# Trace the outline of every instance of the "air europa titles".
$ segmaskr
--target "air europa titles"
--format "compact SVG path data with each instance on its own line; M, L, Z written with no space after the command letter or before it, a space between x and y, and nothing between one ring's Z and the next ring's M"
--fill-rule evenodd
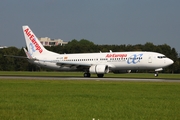
M119 58L127 57L127 54L107 54L106 57L108 58L121 57Z
M24 30L24 31L34 45L35 45L37 51L38 49L39 53L42 53L43 50L42 49L37 42L36 43L35 37L28 28Z

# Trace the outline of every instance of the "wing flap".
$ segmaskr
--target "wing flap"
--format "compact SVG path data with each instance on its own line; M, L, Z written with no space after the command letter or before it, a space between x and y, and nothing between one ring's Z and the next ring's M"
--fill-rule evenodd
M39 60L37 61L48 62L57 63L55 64L61 67L67 67L74 68L72 67L81 68L90 68L88 67L92 66L92 64L86 63L79 63L75 62L63 61L58 61L44 60Z
M56 64L62 67L70 67L70 68L74 67L78 68L85 67L90 67L91 65L92 64L83 63L69 62L64 61L60 62L57 62Z

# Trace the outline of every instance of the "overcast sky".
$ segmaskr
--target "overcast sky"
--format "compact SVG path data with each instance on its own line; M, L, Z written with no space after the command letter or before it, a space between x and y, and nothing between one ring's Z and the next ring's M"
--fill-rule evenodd
M14 46L20 48L25 47L25 42L22 30L22 25L28 25L33 31L37 37L49 37L54 39L59 38L65 41L70 41L73 39L79 40L84 38L97 44L110 44L108 45L117 44L117 45L124 44L129 44L133 45L138 44L145 44L146 42L150 42L156 45L168 44L176 49L179 54L180 52L180 0L1 0L0 5L0 46Z

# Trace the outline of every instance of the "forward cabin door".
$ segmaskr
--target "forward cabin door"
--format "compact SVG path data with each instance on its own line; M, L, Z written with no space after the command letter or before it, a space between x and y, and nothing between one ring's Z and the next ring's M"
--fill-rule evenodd
M148 58L148 63L152 63L152 55L149 55Z

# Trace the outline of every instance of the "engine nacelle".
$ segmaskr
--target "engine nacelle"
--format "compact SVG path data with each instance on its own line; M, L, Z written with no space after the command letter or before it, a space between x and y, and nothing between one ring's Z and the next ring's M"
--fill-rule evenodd
M109 67L106 65L94 65L90 67L89 70L90 73L100 74L104 74L109 72Z

